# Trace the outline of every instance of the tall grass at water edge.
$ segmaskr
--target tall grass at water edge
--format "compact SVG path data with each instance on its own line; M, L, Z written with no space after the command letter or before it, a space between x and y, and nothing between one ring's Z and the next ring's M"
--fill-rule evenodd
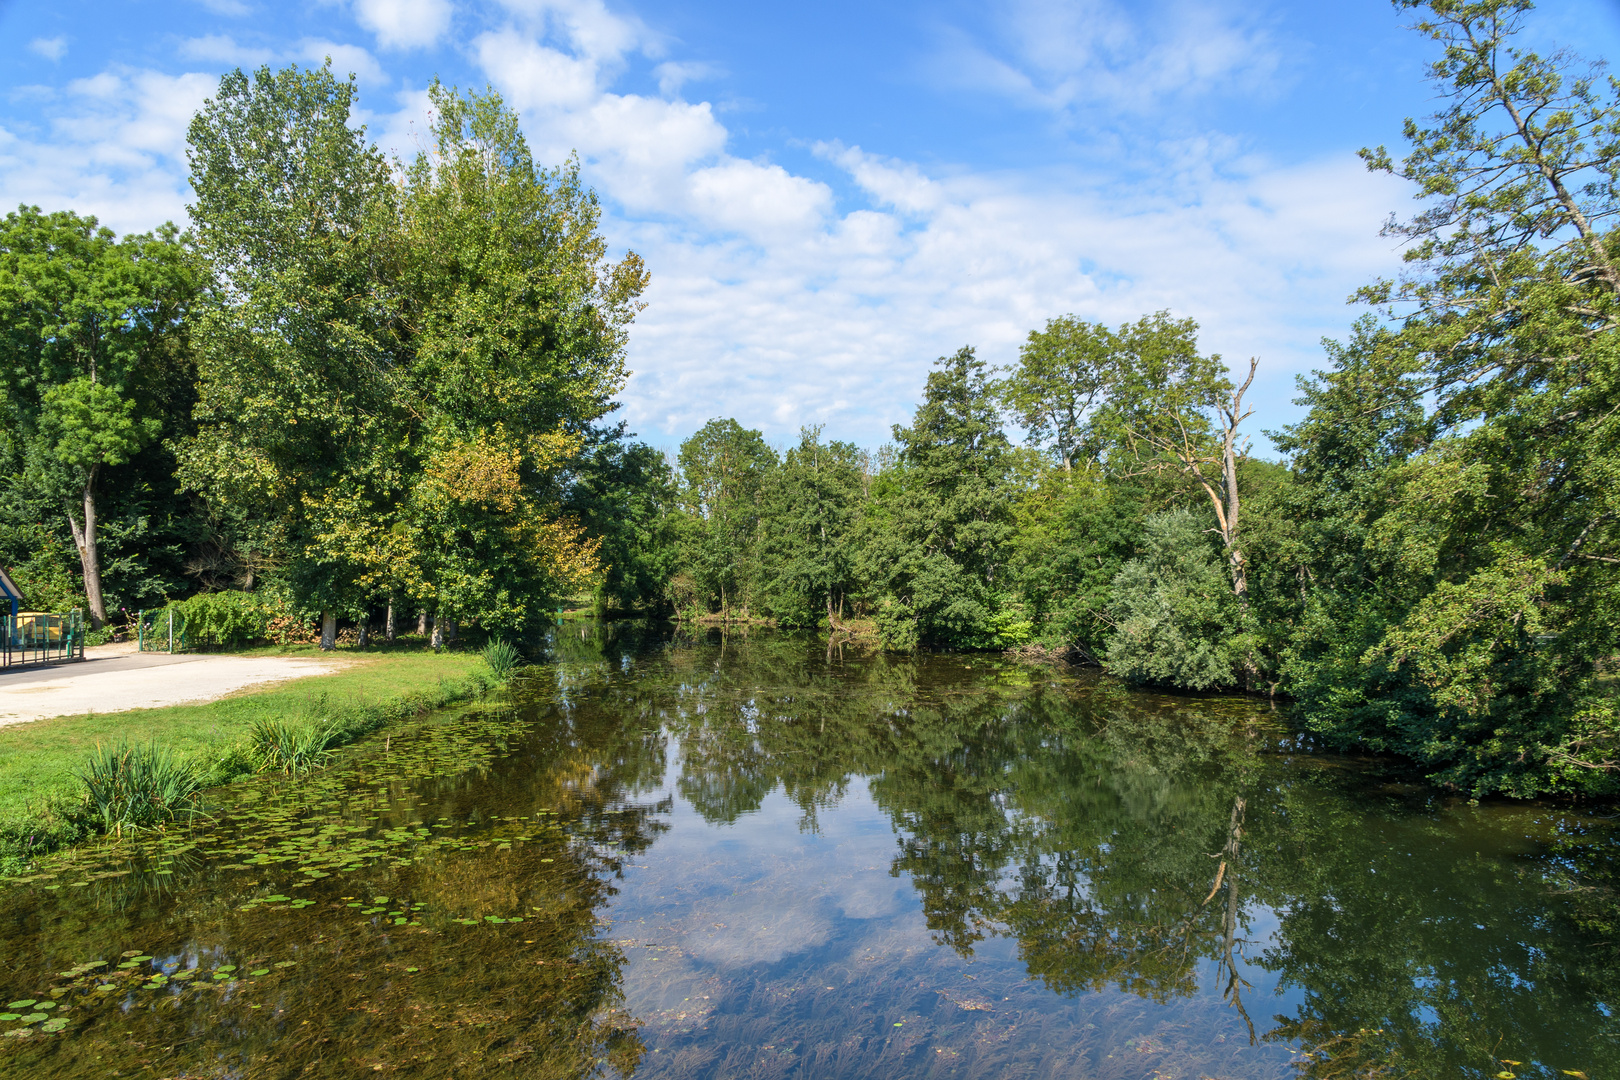
M340 732L331 724L312 720L296 721L280 717L256 721L249 736L249 752L259 772L279 772L289 776L305 773L326 764L332 755Z
M522 664L523 658L516 646L509 642L497 637L490 640L482 651L482 659L497 679L505 680Z
M261 772L300 773L325 763L336 749L394 722L401 721L477 697L499 687L522 661L515 648L508 646L515 658L507 663L502 650L481 669L454 678L441 677L436 686L376 703L333 704L324 692L297 717L269 716L252 722L246 740L209 761L196 761L169 752L159 745L99 747L78 774L79 790L54 793L22 815L0 820L0 875L22 873L39 859L96 834L151 827L201 810L201 792L208 787L233 782ZM174 783L183 776L195 777L194 786Z
M147 828L200 812L199 797L207 779L205 770L195 762L182 758L159 744L132 745L122 740L110 747L98 745L80 776L84 788L85 814L100 832L121 835L127 829Z

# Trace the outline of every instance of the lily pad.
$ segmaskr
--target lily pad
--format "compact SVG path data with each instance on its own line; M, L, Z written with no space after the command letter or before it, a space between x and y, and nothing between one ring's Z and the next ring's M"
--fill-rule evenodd
M54 1033L62 1030L68 1025L69 1021L65 1018L58 1017L48 1020L39 1027L42 1032Z
M260 976L267 975L270 969L266 968L261 968L259 969L255 969L249 973L253 976Z
M7 1007L9 1009L25 1009L35 1005L37 999L23 999L16 1001L10 1002Z
M280 968L289 968L296 965L296 961L280 961L272 965L273 967Z
M56 1008L58 1003L55 1001L40 1001L34 1006L38 1010L47 1010Z
M48 1014L43 1012L35 1012L22 1016L21 1021L25 1024L30 1024L49 1019Z
M19 1020L22 1015L15 1013L7 1012L5 1013L0 1013L0 1022L9 1022Z

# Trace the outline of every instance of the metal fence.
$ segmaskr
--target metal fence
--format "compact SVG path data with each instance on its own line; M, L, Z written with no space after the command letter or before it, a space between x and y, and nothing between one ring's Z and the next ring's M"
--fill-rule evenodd
M141 610L137 615L137 631L138 651L172 653L186 650L189 646L184 617L172 607L152 611Z
M80 660L84 660L84 623L81 610L61 614L21 612L15 616L0 616L0 668Z

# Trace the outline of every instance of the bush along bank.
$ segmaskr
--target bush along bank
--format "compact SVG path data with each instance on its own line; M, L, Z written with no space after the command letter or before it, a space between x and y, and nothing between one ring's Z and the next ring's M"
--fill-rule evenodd
M206 790L267 773L297 775L327 765L338 750L389 725L478 698L507 683L521 667L521 656L511 644L493 640L483 651L483 665L457 677L442 677L435 686L376 702L333 704L327 694L319 695L299 713L268 715L252 722L245 738L209 760L176 755L158 741L98 746L78 772L76 787L51 794L26 812L0 821L0 877L27 873L38 859L64 847L98 837L183 823L205 813Z

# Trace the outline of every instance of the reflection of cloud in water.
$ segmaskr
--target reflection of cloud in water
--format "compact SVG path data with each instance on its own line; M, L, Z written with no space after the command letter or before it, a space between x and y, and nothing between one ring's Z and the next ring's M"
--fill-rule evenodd
M834 893L838 906L844 916L851 919L865 920L895 915L903 909L902 894L910 891L909 886L890 877L885 873L880 876L869 874L857 877L845 884Z
M778 962L785 957L820 946L830 939L832 924L822 911L822 901L795 898L780 887L767 886L706 902L699 901L694 912L673 924L674 940L686 953L722 967Z

